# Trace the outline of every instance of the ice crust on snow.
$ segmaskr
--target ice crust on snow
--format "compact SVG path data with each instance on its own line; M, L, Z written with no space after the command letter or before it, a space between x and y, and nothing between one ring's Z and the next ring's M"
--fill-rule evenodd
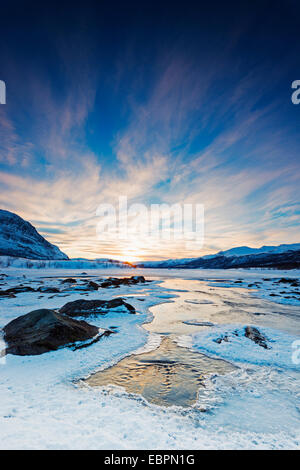
M178 343L182 346L190 348L211 356L228 360L233 362L237 362L267 366L294 369L299 370L299 365L293 362L293 344L300 338L273 329L255 325L251 325L259 330L262 335L267 338L268 349L263 348L250 339L245 336L245 327L250 325L244 325L236 324L230 325L229 324L212 327L205 331L187 337L183 336L178 339ZM228 340L217 342L221 338L228 338Z
M116 390L112 393L107 390L84 387L78 381L89 374L113 364L132 352L138 353L154 349L160 344L161 335L147 333L142 324L151 319L150 307L169 300L179 292L167 290L160 282L153 282L146 285L124 286L117 289L101 289L101 299L109 299L113 296L122 297L136 308L138 315L128 315L115 311L91 322L102 328L116 327L117 334L105 338L91 347L74 351L65 349L33 357L6 356L6 364L0 364L0 448L7 449L162 449L260 448L264 449L299 448L300 442L299 411L299 369L293 368L290 360L291 344L295 337L279 331L259 326L259 330L269 339L272 350L265 350L243 336L235 337L231 343L214 343L219 334L230 333L234 330L242 331L244 324L239 324L207 327L207 331L179 338L178 342L201 353L232 361L240 367L235 372L223 377L212 377L207 380L206 388L199 395L199 404L208 411L203 413L175 408L166 409L148 404L138 396L131 397L122 390ZM15 299L0 299L0 327L20 315L34 309L38 302L40 308L60 308L67 302L78 299L78 291L70 289L67 297L46 295L38 300L37 293L20 293ZM42 276L46 285L56 285L58 276L69 276L71 271L50 269L40 270L9 269L4 271L8 275L7 282L11 287L20 282L37 282ZM242 272L203 272L203 281L206 276L236 279L241 276L256 279L270 275L260 271ZM202 273L180 271L172 273L172 277L201 278ZM170 272L160 270L151 273L148 269L146 276L170 276ZM116 275L116 271L102 271L89 271L90 275ZM188 308L208 308L206 304L186 304ZM87 293L89 299L99 298L99 291ZM277 273L278 278L285 273ZM119 275L124 276L123 268Z

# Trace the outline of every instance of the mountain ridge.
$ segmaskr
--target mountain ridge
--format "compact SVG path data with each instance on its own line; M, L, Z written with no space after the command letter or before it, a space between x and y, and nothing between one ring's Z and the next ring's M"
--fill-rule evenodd
M26 221L16 214L5 210L0 209L0 258L10 257L16 259L23 259L41 261L64 261L78 267L91 266L95 268L102 266L108 267L121 265L144 268L168 268L187 269L191 268L214 269L265 267L284 269L300 269L300 243L273 245L265 245L259 248L253 248L246 246L236 247L213 254L194 258L173 259L157 261L146 261L133 264L105 258L100 258L93 260L78 258L71 259L56 246L47 241L35 228L30 222ZM7 263L11 263L8 258Z
M266 267L284 269L300 269L300 243L294 244L283 244L276 246L264 246L260 248L241 247L237 247L211 255L206 255L202 257L182 259L173 259L158 261L149 261L136 263L136 267L155 268L169 268L186 269L191 268L214 269L244 268L257 267Z
M6 210L0 209L0 256L10 256L20 258L46 260L69 260L68 256L64 253L56 246L52 244L43 237L30 222L26 221L18 215L12 212Z

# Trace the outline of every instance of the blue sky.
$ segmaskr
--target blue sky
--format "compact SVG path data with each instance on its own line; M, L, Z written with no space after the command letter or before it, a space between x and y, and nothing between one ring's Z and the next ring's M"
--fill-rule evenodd
M36 8L7 6L3 13L0 49L0 79L6 82L8 104L0 106L0 207L17 213L34 224L44 236L72 257L109 257L125 259L155 259L198 256L241 245L256 246L299 242L299 191L300 107L291 103L291 82L300 78L299 9L295 1L281 2L244 2L223 6L199 4L197 9L187 1L184 6L166 2L161 6L155 2L139 4L113 2L109 5L86 2L82 8L63 6L59 9L46 5ZM185 243L122 241L117 237L99 238L96 232L98 204L116 203L119 195L127 195L129 203L199 203L205 206L205 240L201 250Z

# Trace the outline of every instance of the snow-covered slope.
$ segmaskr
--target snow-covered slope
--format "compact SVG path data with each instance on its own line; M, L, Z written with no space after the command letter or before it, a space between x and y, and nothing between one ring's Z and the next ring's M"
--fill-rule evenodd
M12 212L0 210L0 256L23 257L21 258L52 260L67 260L68 256L59 250L60 249L43 238L31 224Z

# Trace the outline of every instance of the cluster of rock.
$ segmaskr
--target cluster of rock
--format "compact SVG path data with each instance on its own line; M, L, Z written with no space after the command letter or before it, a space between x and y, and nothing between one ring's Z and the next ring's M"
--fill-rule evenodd
M281 284L287 284L291 286L292 287L299 287L300 285L299 281L297 279L289 278L282 278L275 282Z
M257 344L265 349L270 349L267 338L255 327L251 326L246 326L244 329L244 336L248 338ZM220 344L224 341L225 342L230 342L230 338L228 334L225 334L215 340L216 343ZM232 334L236 336L239 336L239 332L235 330Z
M147 282L143 276L133 276L129 278L109 278L106 280L102 280L98 283L90 280L85 284L78 286L83 292L90 291L98 290L100 288L115 287L119 287L123 285L128 286ZM0 290L0 297L7 297L11 298L16 297L16 294L27 292L54 293L53 294L62 292L59 288L55 287L51 287L41 286L36 289L30 286L26 286L21 284L19 286L8 288L10 289ZM66 278L61 281L61 284L67 285L69 287L78 283L75 278Z
M264 283L268 282L268 291L267 293L269 297L279 297L283 296L284 299L294 299L300 302L300 283L299 279L293 278L262 278L262 280L257 280L254 282L248 283L248 281L243 279L234 280L226 279L221 280L217 279L212 280L211 282L221 282L225 283L230 284L235 287L247 287L250 289L261 289L265 287ZM283 290L279 290L280 287Z
M132 276L129 278L113 278L111 277L106 280L101 282L100 287L104 288L111 287L118 287L122 285L131 286L129 285L134 285L140 283L145 283L146 281L144 277L145 276Z
M87 290L97 290L100 288L115 287L119 287L123 285L128 286L135 285L139 283L143 283L150 282L145 280L144 276L132 276L128 278L116 278L110 277L105 280L101 280L98 282L93 281L89 281L85 286ZM76 279L72 278L67 278L61 281L65 284L73 285L77 283Z
M76 349L81 347L85 347L99 340L101 337L110 335L113 331L105 329L101 329L82 320L75 320L71 317L84 317L107 314L112 309L119 307L126 313L135 314L135 308L120 298L109 300L79 300L68 303L58 310L41 309L30 312L25 315L19 317L7 324L3 329L6 346L5 354L24 355L36 355L55 350L68 346ZM83 345L78 345L78 342L85 342L89 340L91 341Z
M51 287L41 286L36 289L32 288L33 287L20 285L15 287L9 288L5 290L0 290L0 297L7 297L12 298L16 297L16 294L27 292L31 292L50 293L59 293L60 291L59 289L55 287Z
M29 292L36 292L37 290L29 286L26 286L20 285L18 286L4 290L0 290L0 296L3 297L16 297L16 294L20 293Z

